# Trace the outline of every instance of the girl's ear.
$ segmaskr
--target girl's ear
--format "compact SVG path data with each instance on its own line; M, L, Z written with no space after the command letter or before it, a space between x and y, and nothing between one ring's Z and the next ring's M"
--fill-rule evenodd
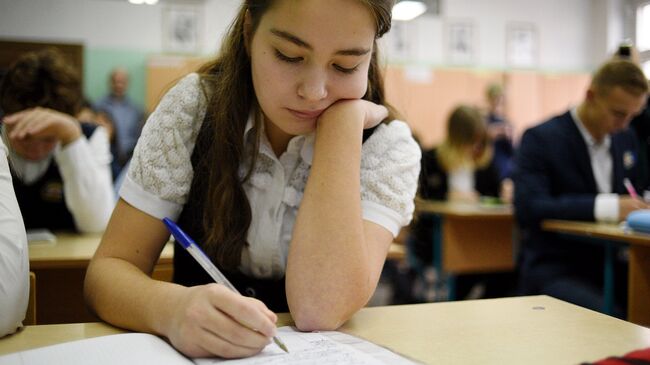
M250 10L246 10L245 16L244 19L243 30L244 44L247 55L250 57L251 51L250 53L250 49L252 38L252 20L250 12Z

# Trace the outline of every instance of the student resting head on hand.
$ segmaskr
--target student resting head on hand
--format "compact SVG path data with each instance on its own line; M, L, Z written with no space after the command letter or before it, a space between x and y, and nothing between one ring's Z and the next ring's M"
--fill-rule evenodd
M4 114L1 127L2 138L9 151L8 155L14 187L26 228L46 228L54 230L76 230L80 232L100 232L105 228L114 204L109 164L111 159L107 135L105 129L91 124L78 122L74 117L80 109L81 97L81 85L78 73L56 49L46 49L41 51L24 54L9 68L0 85L0 108Z
M419 169L420 151L406 123L396 120L385 100L376 40L390 29L393 0L274 0L245 0L225 38L218 58L178 82L166 95L146 123L120 192L120 199L86 277L85 292L89 304L105 321L133 330L151 332L167 337L176 348L188 356L244 357L258 353L275 333L276 311L290 311L297 327L303 330L336 329L367 303L377 284L389 245L402 227L410 222ZM149 276L170 234L160 220L168 216L194 239L246 298L216 284L186 252L177 248L174 257L174 284L154 281Z

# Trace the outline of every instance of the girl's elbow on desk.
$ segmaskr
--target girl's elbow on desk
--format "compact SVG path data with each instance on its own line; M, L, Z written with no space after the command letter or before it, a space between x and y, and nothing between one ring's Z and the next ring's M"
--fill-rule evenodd
M349 319L349 316L345 317L340 316L323 309L306 310L291 310L291 315L297 328L301 331L309 332L312 331L330 331L338 329L339 327Z
M304 294L293 300L289 300L289 306L291 314L297 328L302 331L323 331L336 330L348 320L360 309L366 304L369 297L362 294L365 290L358 288L354 292L347 296L342 293L336 294L334 300L326 300L314 298Z

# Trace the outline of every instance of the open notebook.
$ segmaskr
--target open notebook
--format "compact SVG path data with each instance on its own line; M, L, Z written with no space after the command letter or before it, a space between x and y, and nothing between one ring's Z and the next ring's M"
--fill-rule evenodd
M385 364L408 365L416 363L382 347L356 337L335 331L307 333L295 331L290 327L280 327L277 334L288 348L290 353L285 353L272 343L257 355L249 358L231 360L215 359L189 359L183 356L164 340L156 336L142 333L128 333L99 337L66 343L0 356L0 364L7 365L31 364L64 365L91 364L95 365L114 364L203 365L222 363L231 364L289 364L294 365L309 364L356 365Z

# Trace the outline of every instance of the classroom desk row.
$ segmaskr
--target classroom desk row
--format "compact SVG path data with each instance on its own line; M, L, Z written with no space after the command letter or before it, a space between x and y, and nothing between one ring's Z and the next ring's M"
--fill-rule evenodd
M83 283L87 267L101 240L101 234L88 234L56 233L56 243L29 243L30 270L35 273L36 281L36 319L38 324L73 323L94 321L98 318L90 313L86 307L83 295ZM170 241L165 247L152 275L156 280L171 281L173 273L173 245ZM389 250L387 259L402 260L405 255L405 249L402 245L392 244Z
M454 277L458 274L507 271L514 269L513 226L512 208L508 206L487 206L427 201L417 201L416 206L417 212L437 215L440 219L432 237L434 248L434 267L446 276L451 298L453 299ZM30 268L36 275L36 318L38 324L67 323L93 321L97 318L87 311L83 298L83 282L87 266L101 239L101 235L83 235L59 233L54 244L29 244ZM543 228L554 231L603 239L613 245L624 244L630 246L628 319L639 324L650 325L650 312L646 310L650 305L650 235L629 233L617 226L583 222L547 221ZM164 249L152 276L159 280L170 281L172 276L173 245L168 244ZM388 257L399 259L404 256L404 248L393 245ZM604 268L607 283L608 272L606 262ZM606 294L613 292L606 288Z
M496 206L416 200L416 212L435 215L437 219L432 239L434 258L433 267L447 279L447 285L450 289L450 299L454 300L454 277L458 274L507 271L514 269L515 260L513 211L511 206ZM606 303L603 309L605 313L611 313L610 309L613 301L613 271L612 267L614 248L621 245L628 246L630 250L628 278L628 320L650 327L650 248L650 235L626 231L618 225L589 222L546 220L542 225L544 230L588 238L596 244L603 244L608 254L603 265Z
M341 327L340 331L364 338L415 360L429 364L576 364L588 361L592 362L612 355L621 356L628 352L650 346L650 329L646 328L573 305L547 296L523 297L365 308L360 311ZM28 326L17 333L0 340L0 355L58 343L126 332L104 323L79 323L72 324L41 326ZM278 326L289 325L293 323L288 314L280 314Z
M96 317L87 310L83 296L83 283L87 267L101 240L101 234L90 234L56 233L56 243L29 243L30 270L36 274L36 319L38 324L67 323L97 321ZM159 280L171 281L172 271L173 245L169 242L162 252L161 257L154 270L153 277Z
M505 272L514 270L513 230L514 226L512 207L508 205L486 205L452 202L416 200L416 213L432 215L434 226L432 239L433 251L433 266L444 280L448 293L449 300L456 300L455 281L457 275L493 272ZM418 261L410 258L411 263Z
M613 300L614 271L613 267L615 249L621 245L629 247L628 286L628 320L632 322L650 327L650 234L638 233L623 228L617 224L607 224L591 222L579 222L555 220L543 221L543 228L550 231L582 237L588 237L596 244L604 244L606 252L603 273L604 277L605 307L611 307Z

